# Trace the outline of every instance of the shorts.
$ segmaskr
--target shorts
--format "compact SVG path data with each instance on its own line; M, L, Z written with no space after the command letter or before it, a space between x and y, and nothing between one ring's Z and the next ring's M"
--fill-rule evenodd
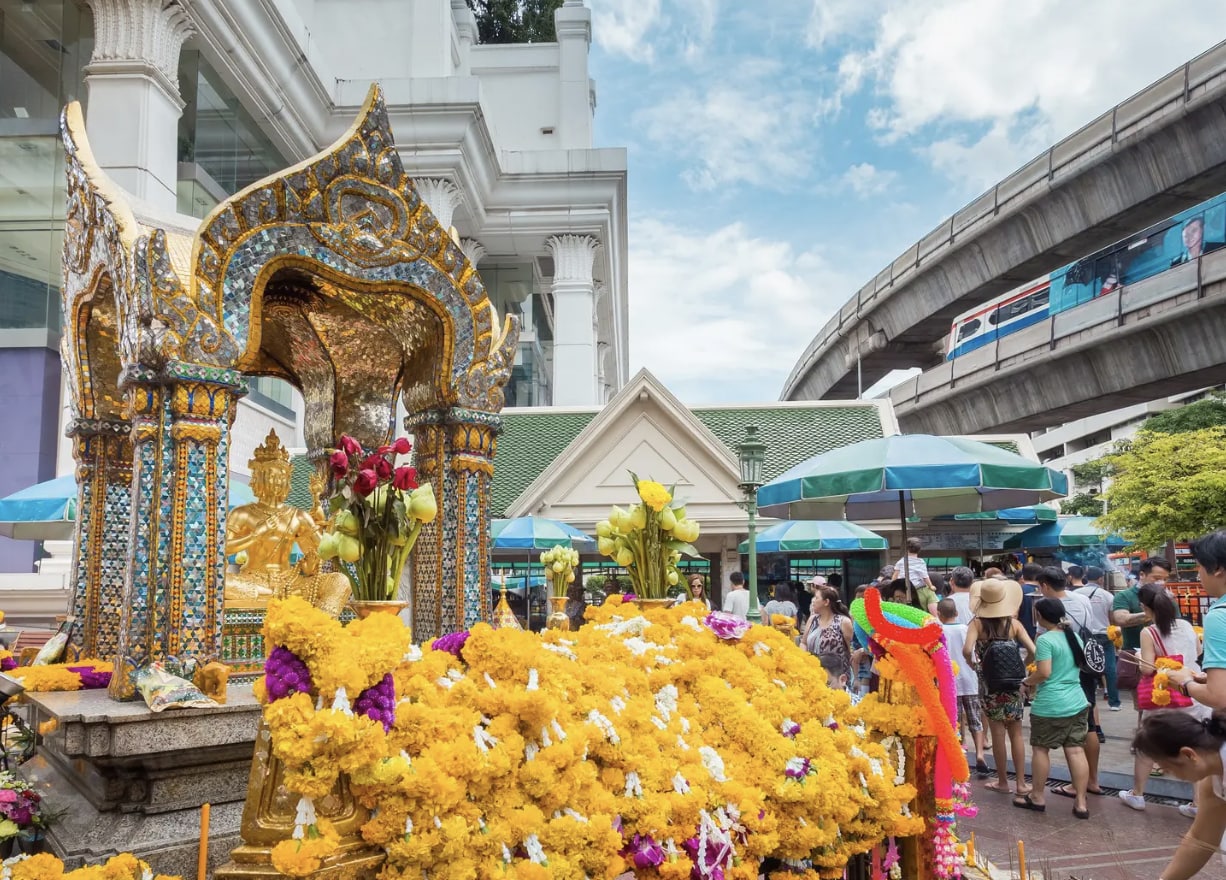
M1051 749L1067 747L1080 747L1084 745L1088 731L1089 706L1072 716L1052 718L1031 714L1030 746Z
M973 733L978 733L983 731L982 716L982 705L978 694L957 696L959 719L959 730L963 724Z
M1024 715L1024 703L1020 691L1015 691L984 695L985 691L981 690L981 700L984 712L989 722L998 723L1020 722Z

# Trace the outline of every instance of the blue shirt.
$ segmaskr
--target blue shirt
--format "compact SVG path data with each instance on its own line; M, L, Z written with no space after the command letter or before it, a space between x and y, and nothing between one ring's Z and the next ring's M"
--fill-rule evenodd
M1218 610L1226 607L1226 596L1218 598L1210 607L1203 618L1203 654L1202 669L1221 668L1226 668L1226 613Z

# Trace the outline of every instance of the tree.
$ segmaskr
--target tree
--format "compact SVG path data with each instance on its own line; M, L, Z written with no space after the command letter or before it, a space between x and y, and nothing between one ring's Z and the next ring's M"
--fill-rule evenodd
M480 42L484 44L493 43L527 43L556 41L554 11L562 5L565 0L466 0L477 20Z
M1061 514L1068 515L1098 517L1103 514L1104 506L1102 499L1096 494L1082 492L1074 495L1062 501L1060 510Z
M1193 403L1156 414L1148 418L1141 427L1142 431L1171 434L1200 430L1207 428L1226 426L1226 394L1215 392L1207 397Z
M1171 541L1187 540L1221 527L1226 521L1226 428L1216 427L1175 434L1142 431L1128 447L1107 458L1112 471L1112 482L1105 495L1107 510L1100 522L1109 529L1120 534L1137 547L1160 547Z

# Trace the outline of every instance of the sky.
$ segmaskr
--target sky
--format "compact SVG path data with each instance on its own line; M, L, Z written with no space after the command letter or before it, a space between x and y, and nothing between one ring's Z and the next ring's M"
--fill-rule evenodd
M1046 148L1208 48L1226 35L1226 4L1218 0L1185 0L1179 3L1111 0L586 0L594 15L590 73L597 83L596 145L628 148L630 372L646 366L686 404L775 401L799 355L832 314L883 267L962 206Z

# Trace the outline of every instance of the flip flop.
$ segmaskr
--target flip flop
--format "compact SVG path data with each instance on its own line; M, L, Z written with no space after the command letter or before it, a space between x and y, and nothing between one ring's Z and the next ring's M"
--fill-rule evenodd
M1091 817L1088 809L1082 810L1075 807L1072 812L1076 819L1087 820Z
M1035 804L1032 800L1030 795L1027 794L1013 799L1012 804L1016 808L1039 812L1045 812L1046 804Z
M1011 793L1012 789L1006 784L1002 786L998 781L984 783L984 788L988 790L1000 793Z
M988 766L984 760L977 760L974 770L982 778L986 778L991 775L993 771Z
M1076 797L1074 789L1071 788L1069 783L1066 783L1056 786L1051 789L1052 793L1062 797L1073 799ZM1101 789L1097 790L1098 791L1087 789L1088 794L1101 797L1105 796L1105 792Z

